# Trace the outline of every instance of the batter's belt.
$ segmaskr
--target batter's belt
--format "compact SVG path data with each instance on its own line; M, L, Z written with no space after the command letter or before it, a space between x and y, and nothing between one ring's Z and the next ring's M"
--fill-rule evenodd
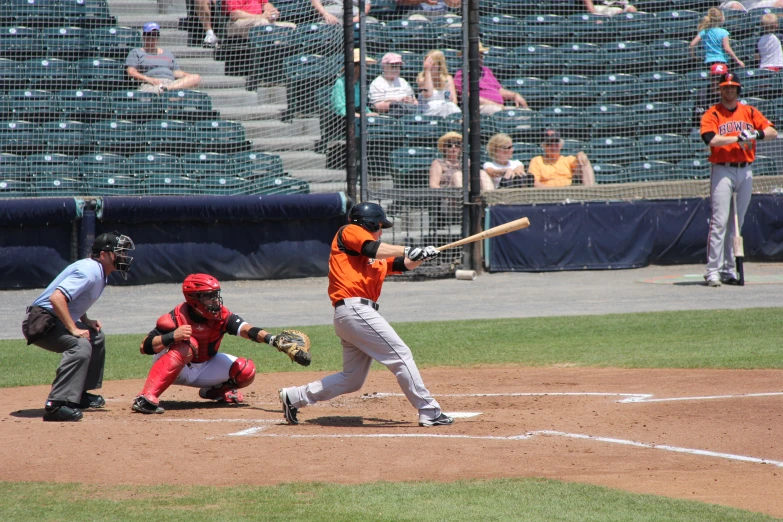
M345 299L342 299L335 302L334 305L335 308L348 304L351 304L357 302L366 305L370 306L377 311L379 310L379 305L375 302L371 300L364 298L349 298Z
M739 168L743 168L747 166L751 165L752 162L742 162L738 163L715 163L715 165L725 166L726 167Z

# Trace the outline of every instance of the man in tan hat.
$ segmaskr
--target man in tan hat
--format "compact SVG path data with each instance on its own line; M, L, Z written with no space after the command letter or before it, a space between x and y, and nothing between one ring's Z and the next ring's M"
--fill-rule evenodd
M332 92L331 98L333 111L338 115L342 117L346 116L345 76L341 76L335 82ZM360 71L360 49L356 48L353 50L354 76L354 102L356 107L360 101L359 81ZM374 64L378 62L369 56L365 56L365 64ZM367 108L367 115L377 115ZM360 118L360 113L356 111L356 118Z
M377 113L401 116L407 113L415 112L418 103L414 93L408 82L399 76L403 65L402 56L396 53L390 52L384 55L381 61L382 67L382 74L371 83L369 91L369 102Z
M491 115L504 109L506 101L512 101L516 107L529 108L526 100L519 94L503 88L490 69L483 65L483 57L491 50L479 42L479 58L481 69L481 76L479 80L479 86L480 110L482 115ZM454 79L456 91L461 98L462 94L462 71L461 69L456 72Z

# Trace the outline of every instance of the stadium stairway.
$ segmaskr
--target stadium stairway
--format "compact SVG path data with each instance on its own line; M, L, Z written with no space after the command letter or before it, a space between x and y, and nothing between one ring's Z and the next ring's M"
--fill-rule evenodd
M286 90L284 86L259 87L256 91L247 91L245 77L225 75L224 62L215 61L212 49L187 47L187 32L178 30L179 19L186 16L185 0L107 0L112 15L117 17L118 25L140 29L145 22L156 21L161 27L160 46L172 52L184 71L201 75L201 82L198 89L209 94L214 108L220 112L222 119L241 122L245 128L247 137L252 143L253 150L280 155L285 172L294 177L309 182L312 192L332 192L345 189L345 172L341 170L328 170L325 155L315 152L316 145L320 138L319 119L313 118L282 120L287 107Z

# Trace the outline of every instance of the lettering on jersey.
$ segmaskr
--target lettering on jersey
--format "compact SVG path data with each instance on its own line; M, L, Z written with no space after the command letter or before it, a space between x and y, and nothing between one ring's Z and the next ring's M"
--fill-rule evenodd
M718 127L718 134L723 135L729 134L735 132L740 132L746 129L749 130L754 130L754 126L748 123L739 121L730 121L723 124Z

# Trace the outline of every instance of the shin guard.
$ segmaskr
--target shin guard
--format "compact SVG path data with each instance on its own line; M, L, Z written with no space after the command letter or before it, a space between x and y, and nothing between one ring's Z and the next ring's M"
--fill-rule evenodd
M186 363L182 355L176 350L170 349L154 363L149 373L141 394L146 399L156 405L158 404L160 395L174 382Z

